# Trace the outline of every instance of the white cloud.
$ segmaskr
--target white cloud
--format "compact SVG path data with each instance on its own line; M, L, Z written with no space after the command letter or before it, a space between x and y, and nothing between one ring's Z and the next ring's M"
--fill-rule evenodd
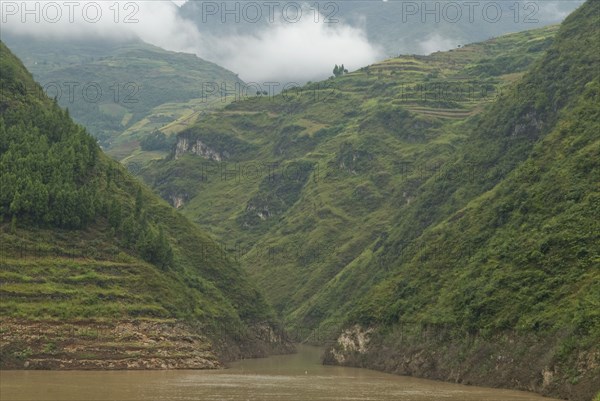
M339 24L326 25L305 19L297 23L281 23L265 28L256 35L234 36L209 41L215 47L211 53L215 54L219 63L240 74L243 79L261 82L276 79L286 81L309 80L329 76L335 64L344 64L350 71L369 64L381 58L381 52L368 42L362 30Z
M461 42L451 38L445 37L439 34L435 33L430 35L423 41L419 43L420 54L430 54L439 51L444 51L456 48L457 44L460 44Z
M69 39L74 38L94 38L126 40L136 38L161 47L179 51L192 51L200 38L199 34L193 22L182 19L177 13L178 6L170 1L144 1L134 2L120 1L116 2L83 0L75 2L57 2L45 0L33 2L21 2L1 0L0 5L3 28L6 32L43 38ZM75 4L69 7L69 3Z
M305 81L330 76L334 64L344 63L350 70L372 63L381 57L381 52L367 41L363 30L340 24L325 24L322 17L317 24L313 18L304 18L296 23L282 22L266 25L264 29L253 35L218 37L200 33L192 21L182 18L178 13L180 1L118 1L118 13L112 1L78 1L76 9L69 9L63 6L65 2L44 0L31 3L30 10L38 9L32 14L27 14L21 9L23 2L0 0L0 6L3 29L10 33L30 35L45 38L70 38L139 39L168 50L192 53L230 69L239 74L242 79L255 82L276 81ZM53 4L60 5L61 16L57 19Z

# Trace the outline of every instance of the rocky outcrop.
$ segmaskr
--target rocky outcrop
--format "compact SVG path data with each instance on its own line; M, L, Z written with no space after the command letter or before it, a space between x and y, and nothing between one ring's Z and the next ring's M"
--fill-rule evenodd
M214 345L215 351L220 360L227 362L242 359L266 357L270 355L285 354L295 353L295 348L287 334L283 328L274 326L268 322L257 322L239 330L224 329L214 337Z
M467 384L507 388L536 392L548 396L577 401L590 401L600 389L597 380L600 375L600 351L597 347L576 353L569 357L557 356L568 333L541 334L509 332L488 336L478 334L460 333L446 327L410 327L387 329L383 332L376 329L356 325L342 331L335 343L325 352L324 363L329 364L368 368L398 374Z
M185 194L184 195L174 194L170 194L168 197L170 203L174 208L179 209L184 206L187 202L189 198L189 195Z
M222 367L208 339L182 323L173 321L129 321L107 322L73 322L69 323L40 321L34 322L11 319L1 321L0 347L1 365L3 369L215 369Z
M187 153L199 156L209 160L220 161L226 160L230 156L228 152L218 152L217 150L213 149L197 138L193 140L183 136L178 137L178 138L175 150L175 160Z
M525 136L535 139L543 128L543 122L541 118L537 114L535 111L531 111L520 118L519 121L514 124L514 126L511 137L515 138Z
M202 334L199 329L184 322L169 320L154 321L138 320L97 322L93 321L79 321L67 322L6 319L0 321L0 369L100 370L137 369L145 370L156 369L218 369L223 367L223 362L235 359L266 356L272 353L288 353L294 350L283 332L277 334L272 326L265 324L252 327L239 336L221 333L216 340L214 334Z
M363 329L360 325L356 325L343 331L337 339L337 347L332 347L330 351L331 356L336 363L343 364L347 361L349 355L365 355L368 351L368 347L370 340L369 336L373 329Z

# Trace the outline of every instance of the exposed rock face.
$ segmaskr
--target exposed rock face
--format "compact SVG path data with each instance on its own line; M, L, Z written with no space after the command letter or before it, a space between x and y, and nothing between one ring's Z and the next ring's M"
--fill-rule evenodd
M156 321L70 322L42 321L28 321L13 319L0 320L0 369L106 370L133 369L147 370L156 369L222 369L222 362L241 358L267 356L272 353L291 353L294 349L283 332L277 333L268 323L251 327L252 335L245 334L241 337L236 337L228 332L218 336L218 340L212 340L184 322L170 320Z
M184 195L183 196L179 195L170 195L169 198L171 204L174 208L178 209L184 206L188 198L188 196Z
M206 337L193 331L185 324L173 321L154 322L144 321L123 321L108 323L76 322L70 323L20 321L11 319L1 321L3 330L0 336L1 367L5 369L148 369L216 369L222 366Z
M215 350L221 361L230 361L245 358L250 358L265 357L269 355L282 354L287 354L295 352L295 348L282 328L278 328L267 322L258 322L251 325L242 332L231 332L227 330L216 336L214 344Z
M337 339L337 347L331 348L331 353L336 362L343 365L346 361L348 355L357 353L363 355L367 353L370 340L369 335L373 330L372 328L364 329L359 324L343 331Z
M222 161L228 158L230 155L226 152L221 153L211 148L200 140L199 139L191 140L183 136L178 138L175 150L175 159L177 159L184 155L184 154L189 153L200 156L207 159L217 161Z
M537 114L533 110L521 118L519 122L515 123L512 134L512 137L528 136L533 139L536 138L543 127L543 122Z
M271 217L271 214L269 210L269 206L268 204L260 205L256 205L254 202L250 201L246 208L246 212L255 213L260 219L261 220L266 220Z
M597 348L577 354L576 361L565 361L555 356L567 333L540 334L508 332L490 336L457 332L447 327L425 327L411 326L380 332L375 328L367 328L356 325L342 331L336 341L325 353L324 363L369 368L399 374L460 383L517 389L536 392L549 396L577 401L590 401L598 390L597 378L600 374L600 352ZM568 366L576 366L576 373Z

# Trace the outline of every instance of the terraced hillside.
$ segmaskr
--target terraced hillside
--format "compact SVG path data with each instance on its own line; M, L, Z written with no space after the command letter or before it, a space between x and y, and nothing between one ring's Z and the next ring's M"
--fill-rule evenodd
M3 368L165 368L215 368L225 359L288 350L287 342L273 332L276 327L271 309L240 267L224 255L212 239L154 195L100 151L93 138L50 99L33 95L27 88L36 87L33 78L4 44L0 43L0 234L0 355Z

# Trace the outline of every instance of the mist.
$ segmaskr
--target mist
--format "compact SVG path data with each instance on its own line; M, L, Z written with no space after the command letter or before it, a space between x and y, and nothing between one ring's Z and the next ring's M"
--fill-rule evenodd
M318 23L312 18L304 18L295 23L280 21L268 24L256 32L244 35L232 33L225 36L217 36L199 31L193 21L181 17L178 11L183 1L142 1L133 3L124 1L118 2L120 8L116 10L113 2L79 1L76 10L62 7L63 2L39 1L37 12L33 4L26 10L21 8L22 2L0 0L0 6L3 30L11 34L47 39L100 39L114 41L124 41L137 39L170 51L192 53L202 58L216 63L236 73L246 82L295 82L299 83L330 77L334 65L343 63L350 71L384 58L382 50L367 40L365 30L340 23L332 24ZM59 4L59 9L47 3Z
M439 51L444 51L455 48L460 41L440 35L440 34L436 33L429 35L426 39L419 43L419 54L430 54Z
M280 82L301 82L331 76L334 64L344 64L346 68L353 70L374 62L383 57L381 50L369 43L363 31L349 26L337 24L330 27L307 19L294 24L280 23L272 25L253 35L237 35L224 38L214 38L210 42L213 47L210 54L215 56L218 63L239 74L242 79L257 82L265 82L273 79Z

